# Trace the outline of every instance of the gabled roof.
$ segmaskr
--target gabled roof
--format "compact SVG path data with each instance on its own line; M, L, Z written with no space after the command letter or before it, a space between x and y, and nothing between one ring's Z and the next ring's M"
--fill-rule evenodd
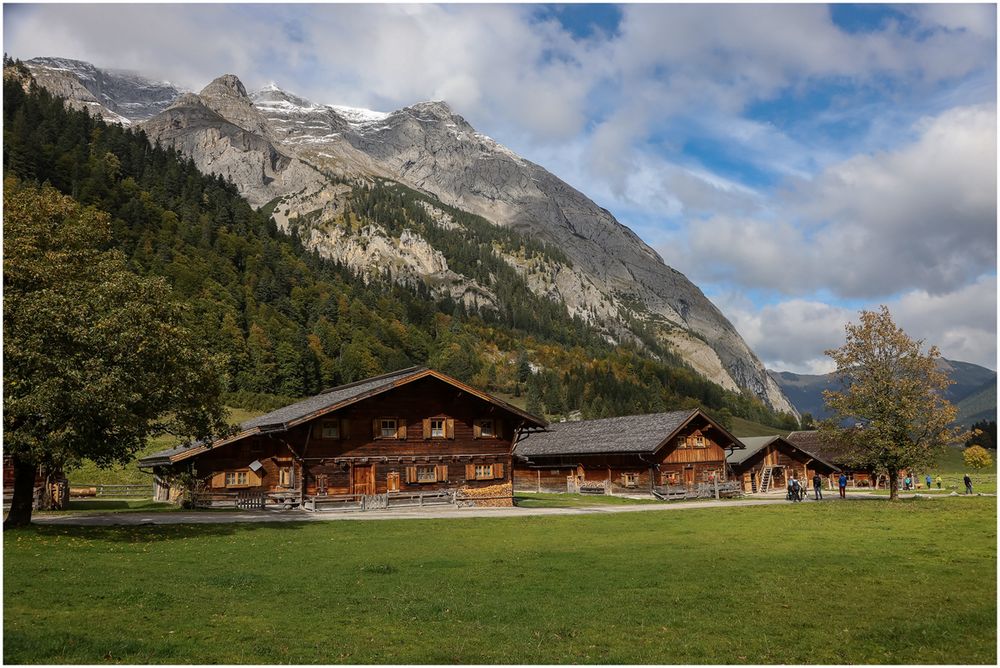
M643 454L656 452L682 428L698 416L702 416L711 424L728 435L727 431L698 409L690 410L579 421L555 423L550 424L546 430L524 434L515 447L514 454L525 457L542 456L610 454L616 453ZM735 447L743 447L736 438L731 437Z
M433 377L521 417L532 426L541 427L547 425L543 419L520 409L491 395L471 387L452 377L425 367L416 366L329 389L322 393L243 422L235 435L218 440L210 444L196 442L155 453L142 458L138 463L142 468L176 462L201 453L257 434L282 432L326 414L371 397L426 377Z
M744 446L744 449L734 451L727 456L727 462L734 464L740 464L759 452L767 446L781 438L775 434L770 436L748 437L740 437L739 439Z
M793 431L785 438L789 443L817 459L837 468L852 468L846 463L847 447L839 441L816 430L809 431Z
M778 435L750 437L743 437L739 439L744 445L745 449L732 452L727 458L727 462L734 465L739 465L747 461L769 445L779 443L783 443L788 447L806 454L811 458L828 467L836 470L840 468L821 457Z

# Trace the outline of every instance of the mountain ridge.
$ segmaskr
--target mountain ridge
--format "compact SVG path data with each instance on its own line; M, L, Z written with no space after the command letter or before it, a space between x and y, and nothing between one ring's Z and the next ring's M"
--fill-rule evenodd
M153 116L135 121L151 139L189 155L204 172L220 174L233 182L256 207L274 203L275 220L285 231L310 219L309 237L318 251L331 253L332 236L326 232L342 225L350 196L344 181L388 179L438 198L442 203L477 214L502 227L510 227L563 250L572 262L552 269L549 277L536 276L533 289L565 303L572 314L584 318L616 340L637 340L638 327L654 331L657 339L674 348L699 373L728 390L750 392L774 410L795 413L795 409L727 318L686 277L669 266L631 230L576 189L472 127L444 101L422 102L388 113L316 104L272 85L249 94L237 76L223 74L197 93L187 93ZM115 101L119 109L129 112L124 100ZM340 239L359 238L357 229ZM78 89L65 83L61 88L71 93Z

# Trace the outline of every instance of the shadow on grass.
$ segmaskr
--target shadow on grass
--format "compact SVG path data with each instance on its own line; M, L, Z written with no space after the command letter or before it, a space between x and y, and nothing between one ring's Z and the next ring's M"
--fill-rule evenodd
M268 530L294 532L304 527L307 522L272 522L254 523L232 523L116 525L109 526L77 525L33 524L29 527L4 530L5 534L31 535L41 538L70 538L94 541L136 543L155 543L193 538L229 536L247 534L264 529Z

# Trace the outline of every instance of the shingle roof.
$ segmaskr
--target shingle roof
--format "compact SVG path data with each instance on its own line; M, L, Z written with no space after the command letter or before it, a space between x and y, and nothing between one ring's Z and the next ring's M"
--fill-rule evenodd
M785 439L790 443L819 460L839 468L841 467L850 468L845 460L848 451L844 444L816 430L811 431L793 431Z
M740 442L745 446L743 450L735 450L727 456L727 462L734 464L741 464L768 445L780 438L777 434L771 436L749 437L743 437L739 438Z
M289 423L310 415L315 412L343 402L387 387L406 377L426 370L425 367L415 366L379 376L332 388L322 393L246 421L239 426L241 431L257 428L263 431L273 428L283 428Z
M549 424L547 430L525 434L515 447L515 454L527 457L545 455L572 455L618 453L652 453L670 436L700 411L694 410L671 412Z
M201 451L229 443L254 434L272 431L282 431L333 408L366 398L405 382L426 376L432 376L466 390L513 413L523 417L539 426L545 426L544 420L487 394L467 386L448 376L421 366L414 366L360 381L339 386L319 394L243 422L239 427L237 435L218 440L209 446L198 441L148 455L139 460L138 465L143 468L170 463L178 455L194 451Z

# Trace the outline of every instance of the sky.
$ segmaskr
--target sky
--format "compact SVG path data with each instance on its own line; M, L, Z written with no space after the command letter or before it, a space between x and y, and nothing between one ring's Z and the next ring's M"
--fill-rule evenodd
M132 69L197 90L222 73L236 73L250 90L271 81L312 101L389 111L424 100L443 99L476 128L566 180L612 213L706 292L770 369L825 374L834 367L823 351L843 343L845 323L857 320L858 312L885 304L907 333L939 347L946 357L997 368L997 18L994 4L859 5L643 4L613 5L232 5L4 5L4 51L22 59L45 55L78 58L105 67Z

